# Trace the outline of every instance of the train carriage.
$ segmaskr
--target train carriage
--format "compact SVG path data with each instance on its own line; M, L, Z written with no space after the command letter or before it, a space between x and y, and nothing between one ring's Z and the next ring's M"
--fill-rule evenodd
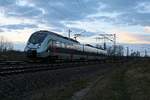
M63 36L53 32L41 30L42 31L38 31L32 34L29 39L25 48L25 51L27 55L27 57L32 58L47 58L58 59L65 60L65 59L69 60L86 59L100 59L104 56L107 55L107 52L104 50L99 49L95 47L88 45L81 44L77 41L73 39L66 37Z

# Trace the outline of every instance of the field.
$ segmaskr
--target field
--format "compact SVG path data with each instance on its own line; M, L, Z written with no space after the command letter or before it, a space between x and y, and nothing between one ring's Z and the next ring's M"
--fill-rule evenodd
M101 64L89 65L84 66L80 67L76 67L72 68L62 69L53 70L30 73L20 74L8 76L2 77L4 76L0 76L0 96L1 100L56 100L149 100L150 96L150 86L149 88L150 80L150 60L141 58L141 59L136 60L136 59L121 63L106 62Z
M81 100L149 100L150 96L150 61L136 61L132 62L132 61L129 63L121 65L123 66L118 66L118 68L114 70L110 73L97 80L96 85L95 83L86 94L82 97L83 99Z

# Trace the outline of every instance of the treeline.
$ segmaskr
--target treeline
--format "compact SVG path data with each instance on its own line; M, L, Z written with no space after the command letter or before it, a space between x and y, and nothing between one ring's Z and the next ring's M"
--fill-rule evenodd
M109 56L114 56L112 55L119 56L124 56L124 47L121 45L117 45L107 48L107 52Z
M12 42L7 40L5 37L1 36L0 37L0 52L4 52L13 50L14 48L14 46Z
M13 42L12 42L4 37L5 36L0 36L0 61L7 60L16 60L14 61L19 60L25 60L26 58L24 52L20 51L18 51L14 50L14 46Z

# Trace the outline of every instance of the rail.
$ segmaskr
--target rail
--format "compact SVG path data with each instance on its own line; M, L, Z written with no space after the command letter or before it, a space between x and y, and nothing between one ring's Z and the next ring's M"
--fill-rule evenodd
M48 64L40 63L30 63L23 61L0 61L0 76L4 76L16 74L30 73L40 71L54 70L59 69L69 68L78 67L89 65L102 64L111 63L109 64L114 63L125 63L131 60L132 59L104 59L106 60L92 61L84 61L68 62L52 63L50 64L46 63Z

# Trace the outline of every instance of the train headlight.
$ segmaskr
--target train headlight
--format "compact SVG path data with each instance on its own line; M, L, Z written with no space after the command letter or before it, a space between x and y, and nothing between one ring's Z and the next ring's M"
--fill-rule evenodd
M36 47L40 48L41 46L41 44L37 44L39 45Z
M40 46L39 44L38 48L42 47Z

